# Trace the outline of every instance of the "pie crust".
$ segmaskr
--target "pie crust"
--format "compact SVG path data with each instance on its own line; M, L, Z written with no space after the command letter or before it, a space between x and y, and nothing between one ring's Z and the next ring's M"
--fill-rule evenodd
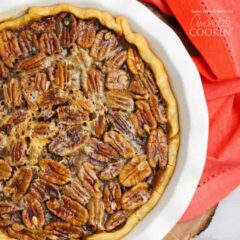
M7 29L17 29L24 25L28 24L30 22L38 20L44 17L56 15L62 12L69 12L81 19L90 19L94 18L99 20L100 23L113 31L120 36L124 37L127 42L136 46L141 57L144 62L149 65L155 78L162 97L166 103L168 131L168 163L158 176L149 200L142 206L133 212L133 214L128 217L124 226L117 230L112 232L106 232L96 233L86 238L88 240L114 240L120 239L131 231L154 207L158 202L163 194L173 174L175 168L179 143L179 128L177 104L169 83L167 74L161 61L152 51L143 36L138 33L133 33L131 30L127 21L124 17L119 17L115 18L106 12L94 9L83 9L67 4L58 5L49 7L31 7L24 16L14 19L6 20L0 24L0 31ZM2 232L0 235L1 240L13 239L7 236Z

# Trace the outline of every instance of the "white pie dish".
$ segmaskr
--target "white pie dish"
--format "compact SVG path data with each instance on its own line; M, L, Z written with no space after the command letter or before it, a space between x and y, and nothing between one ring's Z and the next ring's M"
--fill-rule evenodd
M161 58L167 70L174 93L177 99L180 117L181 141L176 170L162 198L159 203L150 214L141 221L135 229L123 239L136 239L143 240L147 239L156 240L162 239L178 220L184 212L190 201L199 180L204 165L207 145L208 131L208 114L200 78L197 70L179 39L173 31L156 17L146 8L138 2L134 0L120 0L116 1L112 0L71 0L67 2L80 7L96 8L107 11L115 16L123 15L127 18L133 30L140 33L145 36L154 52ZM43 6L61 3L63 1L55 0L44 1L36 0L20 0L17 2L10 0L1 0L0 7L1 18L15 16L20 14L29 7L43 5Z

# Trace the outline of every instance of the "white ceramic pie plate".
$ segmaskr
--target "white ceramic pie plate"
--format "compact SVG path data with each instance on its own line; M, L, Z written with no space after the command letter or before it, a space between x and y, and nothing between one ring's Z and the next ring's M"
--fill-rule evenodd
M207 146L208 132L208 114L204 95L198 71L178 37L168 26L161 21L144 6L135 0L69 0L65 2L81 7L96 8L108 11L115 16L123 15L127 18L133 31L141 33L145 36L154 52L162 59L170 77L170 82L178 103L180 117L181 141L176 170L162 198L158 204L133 231L124 238L126 240L161 240L165 236L181 217L190 202L198 183L204 166ZM0 19L20 14L29 7L33 6L48 5L63 3L61 0L0 0Z

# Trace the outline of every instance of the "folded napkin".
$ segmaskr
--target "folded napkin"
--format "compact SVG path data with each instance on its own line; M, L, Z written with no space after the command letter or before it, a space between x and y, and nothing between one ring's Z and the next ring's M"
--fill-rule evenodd
M189 220L199 215L216 204L235 188L240 185L240 1L212 0L142 0L151 3L158 7L164 14L175 18L180 25L186 36L197 50L199 54L191 56L196 65L200 73L209 111L209 139L207 157L204 171L192 201L181 220Z

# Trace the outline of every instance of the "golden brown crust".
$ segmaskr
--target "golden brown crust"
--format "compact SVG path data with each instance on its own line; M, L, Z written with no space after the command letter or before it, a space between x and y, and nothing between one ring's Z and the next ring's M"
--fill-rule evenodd
M7 236L2 232L0 230L0 239L3 240L16 240Z
M125 225L119 230L110 233L104 232L87 237L88 240L115 240L120 239L132 230L138 223L141 220L150 212L160 199L175 169L177 155L179 144L179 133L178 114L176 101L172 92L166 71L165 70L163 64L150 49L147 42L144 37L137 33L133 33L130 28L126 19L122 17L113 18L109 13L93 9L82 9L66 4L62 4L57 6L47 7L34 7L29 9L27 14L14 20L3 21L0 25L0 31L6 29L16 29L23 25L28 23L33 20L37 20L45 16L55 15L61 12L69 12L82 19L97 18L101 23L103 25L123 36L128 42L133 44L137 47L141 57L151 67L157 82L157 84L166 103L167 107L167 114L169 130L169 135L168 137L169 141L168 164L156 183L154 190L148 202L136 211L128 219ZM8 240L13 239L6 236L2 233L0 233L0 238L3 240Z

